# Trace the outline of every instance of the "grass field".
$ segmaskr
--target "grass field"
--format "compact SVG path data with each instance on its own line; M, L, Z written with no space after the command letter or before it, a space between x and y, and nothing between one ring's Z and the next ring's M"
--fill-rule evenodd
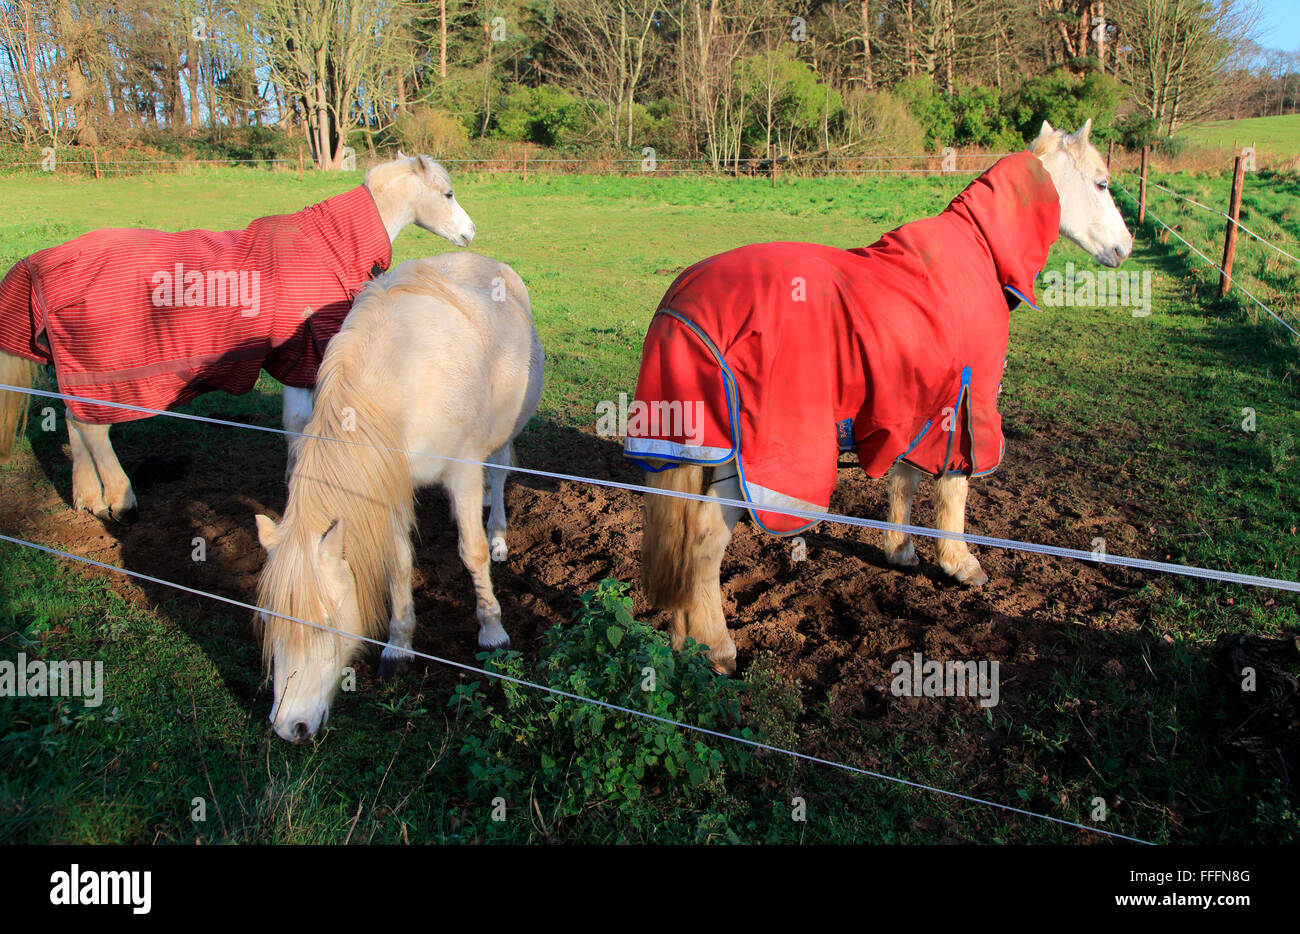
M339 702L323 743L295 749L269 737L256 646L245 615L116 579L15 547L0 545L0 657L102 658L109 673L107 701L94 712L40 698L0 699L0 842L682 841L1051 842L1091 840L1082 832L776 757L746 760L713 744L679 751L674 780L640 756L669 742L615 718L594 725L572 711L431 673L366 687ZM1076 615L1052 629L1062 654L1027 702L1010 709L945 706L939 714L896 711L888 721L843 716L834 692L795 683L756 654L734 699L683 661L679 700L658 713L697 717L738 703L742 724L758 735L843 761L1163 843L1300 841L1300 793L1266 763L1286 742L1285 725L1240 744L1243 728L1285 709L1284 682L1300 670L1285 654L1254 707L1216 677L1215 641L1229 632L1268 638L1300 634L1296 595L1138 574L1127 576L1112 618ZM1049 480L1146 517L1131 540L1140 556L1298 580L1300 348L1238 297L1212 298L1214 278L1149 222L1126 269L1152 271L1151 315L1136 318L1127 307L1048 307L1016 311L1002 405L1027 462L1069 463L1071 473ZM939 211L963 185L962 178L789 179L774 191L765 179L564 177L456 179L457 193L481 231L472 248L512 264L528 284L549 367L542 405L521 449L538 451L564 432L594 433L596 403L633 390L643 330L672 274L697 259L742 243L783 239L861 246L902 221ZM352 182L339 176L226 171L97 182L38 176L0 178L0 265L98 226L230 227L327 197ZM59 546L67 471L58 439L31 421L28 446L0 475L5 494L47 504L30 517L0 505L0 531ZM564 610L587 614L550 656L627 660L659 643L608 594L584 609L573 592ZM1300 190L1293 175L1250 178L1242 221L1294 251L1300 232ZM125 428L118 444L139 451L189 445L196 458L229 458L231 471L253 453L221 436L157 418ZM1300 269L1244 240L1237 261L1242 284L1295 323ZM1008 502L1024 537L1087 549L1090 541L1058 508L1013 495ZM267 380L249 397L200 399L191 410L275 425L277 387ZM1151 208L1212 257L1222 233L1214 218L1152 195ZM1172 176L1161 182L1212 204L1227 200L1224 177ZM396 245L399 260L449 248L425 232L406 231ZM1098 268L1077 248L1058 244L1047 269ZM609 626L633 634L620 643L583 643L583 630ZM532 677L535 660L521 656L502 663ZM810 803L807 822L790 819L795 797ZM82 549L93 556L112 545L108 532ZM493 820L493 799L508 798L510 818ZM1027 557L1018 573L1032 582L1037 559ZM1107 801L1108 817L1095 817L1095 797Z
M1238 147L1253 145L1261 152L1270 152L1276 155L1295 157L1300 156L1300 114L1285 114L1276 116L1200 122L1183 127L1176 135L1200 147L1231 149L1235 142Z

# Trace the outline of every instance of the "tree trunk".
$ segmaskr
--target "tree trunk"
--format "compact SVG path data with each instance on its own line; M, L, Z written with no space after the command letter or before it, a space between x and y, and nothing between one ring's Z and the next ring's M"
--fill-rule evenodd
M956 53L955 20L954 0L946 0L945 9L944 37L945 77L945 89L950 95L955 91L953 71L953 62Z
M189 121L193 132L198 133L201 128L201 103L200 98L201 78L199 73L200 61L196 51L191 43L187 53L187 61L186 76L189 99Z
M446 0L439 0L440 20L440 43L439 74L442 79L447 78L447 30L446 7Z
M906 19L907 23L904 46L907 71L909 76L913 76L917 73L916 64L916 50L914 0L906 0Z
M874 90L874 79L871 40L871 23L870 0L861 0L860 4L863 50L864 78L867 90Z
M1104 0L1099 0L1096 4L1096 15L1101 21L1097 41L1097 50L1100 72L1104 74L1106 70L1105 61L1105 32L1106 28L1105 19L1105 5Z

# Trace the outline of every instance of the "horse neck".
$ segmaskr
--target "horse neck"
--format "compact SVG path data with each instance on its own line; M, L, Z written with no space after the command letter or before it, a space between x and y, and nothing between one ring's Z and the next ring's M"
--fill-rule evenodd
M1077 169L1068 157L1055 156L1053 152L1038 156L1041 165L1051 180L1060 200L1063 214L1065 206L1064 199L1061 194L1066 173L1077 171Z
M351 351L347 337L341 332L342 343L321 368L313 416L306 429L290 483L284 523L284 533L301 547L313 547L332 522L344 522L344 552L354 577L363 629L370 635L381 631L387 614L387 580L398 564L398 537L409 534L413 518L414 495L402 437L393 413L363 388L353 368L338 360Z
M414 221L414 213L411 207L409 194L396 182L400 175L396 172L383 171L384 166L364 182L371 194L389 237L391 245L403 229Z

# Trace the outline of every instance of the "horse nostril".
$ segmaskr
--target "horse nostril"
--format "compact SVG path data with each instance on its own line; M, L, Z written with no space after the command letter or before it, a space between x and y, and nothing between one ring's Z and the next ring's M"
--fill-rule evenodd
M293 729L294 739L295 742L304 742L310 738L310 732L306 721L297 721L294 725Z

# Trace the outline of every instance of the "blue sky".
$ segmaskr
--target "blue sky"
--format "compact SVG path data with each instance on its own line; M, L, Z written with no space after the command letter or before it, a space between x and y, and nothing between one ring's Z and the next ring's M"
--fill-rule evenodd
M1261 45L1271 48L1279 48L1290 51L1300 50L1300 0L1261 0L1261 10L1260 25L1257 40Z

